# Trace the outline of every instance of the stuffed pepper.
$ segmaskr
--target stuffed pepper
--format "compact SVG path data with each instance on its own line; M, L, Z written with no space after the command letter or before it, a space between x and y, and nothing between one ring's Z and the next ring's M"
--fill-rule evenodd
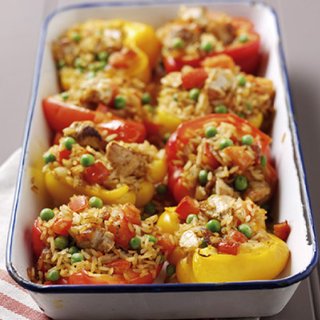
M32 244L37 266L28 270L29 276L32 281L42 284L140 284L152 283L158 275L164 260L160 247L157 242L156 227L157 216L150 217L145 220L140 219L140 210L131 204L115 205L109 206L104 204L100 197L72 196L68 203L54 209L48 208L42 209L32 228Z
M163 180L167 171L164 150L160 151L146 141L142 143L127 143L117 139L117 134L105 129L101 130L90 122L76 122L64 130L58 144L51 147L44 155L45 165L43 169L47 189L53 200L58 204L65 203L69 197L75 194L85 194L89 196L99 196L106 204L121 203L132 203L142 207L151 200L155 192L155 185Z
M111 119L124 120L131 120L123 122L130 126L134 126L131 121L139 122L136 125L145 130L143 122L145 112L143 106L146 99L150 96L146 89L144 83L137 79L133 78L132 79L117 75L113 77L107 77L100 75L93 78L80 81L76 83L68 90L58 94L49 97L43 100L43 110L47 121L50 127L56 131L60 131L71 124L75 121L91 120L97 123L107 121Z
M203 59L209 56L217 55L222 53L227 54L232 57L244 72L252 73L256 71L259 60L260 37L254 30L252 23L246 19L231 17L222 13L210 12L202 7L186 7L182 6L179 11L178 16L175 20L166 24L157 31L158 37L162 43L162 57L165 68L167 72L176 71L180 70L184 65L189 65L194 67L198 67Z
M244 199L248 197L256 203L263 204L271 198L277 179L275 171L270 158L269 149L271 138L254 127L248 122L232 114L213 114L185 122L179 126L176 132L172 134L166 146L168 165L168 175L169 187L178 203L186 194L198 200L204 200L212 194L231 196L235 198L241 197Z
M274 87L272 81L261 77L257 77L241 72L230 57L224 55L205 60L203 67L199 68L184 67L181 72L174 72L170 73L161 79L161 86L158 98L158 106L154 120L159 127L160 134L161 133L174 131L181 122L212 113L234 113L241 117L246 119L257 127L267 131L271 126L274 110L273 105L275 93Z
M89 20L89 21L73 26L58 38L53 44L53 55L59 71L59 77L61 86L64 90L68 89L77 81L86 77L91 77L98 73L107 73L111 70L118 72L126 76L139 78L143 81L148 81L151 73L151 69L154 65L159 51L159 43L152 27L141 23L131 22L120 20Z
M272 234L267 232L265 226L266 211L255 204L249 199L244 200L240 198L236 199L225 195L212 195L207 200L199 202L190 198L186 207L186 198L182 200L177 207L168 208L160 217L157 224L161 231L168 234L171 242L168 258L171 264L167 268L173 278L175 274L178 281L183 283L194 282L226 282L256 280L270 280L278 276L285 267L289 258L289 250L287 244L279 238Z

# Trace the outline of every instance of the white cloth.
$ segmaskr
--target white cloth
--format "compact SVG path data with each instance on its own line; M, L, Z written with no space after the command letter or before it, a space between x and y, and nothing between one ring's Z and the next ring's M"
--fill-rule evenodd
M16 284L6 271L5 262L5 257L7 236L10 220L13 202L13 198L18 171L21 152L21 149L17 149L0 168L0 320L26 320L30 319L35 320L43 320L48 319L39 309L38 307L26 290Z

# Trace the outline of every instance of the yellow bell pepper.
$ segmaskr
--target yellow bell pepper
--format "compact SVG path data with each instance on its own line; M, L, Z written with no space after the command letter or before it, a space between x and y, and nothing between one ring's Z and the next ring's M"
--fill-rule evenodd
M89 196L96 196L102 199L105 204L111 204L136 203L136 196L134 192L130 191L128 185L123 185L117 189L111 190L106 190L101 187L97 186L92 186L88 185L76 187L72 186L65 178L59 177L50 171L48 171L44 174L46 187L53 200L58 204L67 203L70 197L75 194L83 194Z
M213 247L198 249L193 253L179 261L177 265L177 277L180 282L228 282L237 281L260 280L267 280L275 278L286 266L289 256L289 250L285 242L271 234L268 234L269 239L264 242L260 242L257 246L252 245L251 247L247 246L244 250L243 246L240 246L239 254L235 255L217 253Z
M260 112L258 112L258 113L252 116L247 119L254 127L259 128L261 127L263 122L264 118L263 114Z
M96 196L101 198L105 204L115 204L132 203L139 207L142 207L148 203L152 198L155 192L154 184L162 181L166 174L166 162L165 157L161 159L156 159L150 163L148 173L148 180L143 181L138 187L137 191L130 190L128 185L123 185L113 190L107 190L100 186L87 184L75 187L66 178L58 176L48 169L45 173L44 179L47 190L52 198L58 205L60 204L67 203L70 197L75 194L83 194L89 196Z
M106 73L106 76L111 75L118 71L126 76L135 77L145 82L149 82L151 75L151 69L155 66L160 50L160 43L156 36L154 29L150 26L142 23L125 21L126 20L115 19L110 21L100 20L91 20L68 30L67 33L68 38L72 38L72 34L78 31L81 36L82 32L87 38L85 43L81 43L82 49L83 49L90 53L98 54L96 47L92 46L95 42L90 40L90 35L94 29L95 30L114 29L122 31L123 37L123 47L135 52L135 56L131 58L129 67L122 69L112 68L105 71L101 70L99 71ZM85 72L77 70L73 65L67 64L59 70L60 83L63 89L68 90L77 81L85 79L88 70L84 68ZM56 42L58 46L60 42Z
M285 242L272 234L266 233L266 240L255 244L248 242L241 244L237 255L218 253L214 247L210 246L200 249L200 248L188 253L178 246L175 249L168 258L169 262L176 265L176 274L178 281L183 283L216 282L224 282L258 280L267 280L275 278L285 267L289 258L289 249ZM173 234L179 229L179 219L174 207L166 208L165 212L161 214L158 220L157 225L161 232Z
M179 229L179 222L180 222L177 214L175 211L175 207L170 207L165 209L165 210L160 216L157 222L158 227L162 233L168 233L172 234Z
M176 116L172 113L168 113L168 111L158 108L155 115L154 119L154 123L159 126L159 130L161 135L163 135L166 133L171 133L175 131L178 126L182 123L182 120L178 117Z

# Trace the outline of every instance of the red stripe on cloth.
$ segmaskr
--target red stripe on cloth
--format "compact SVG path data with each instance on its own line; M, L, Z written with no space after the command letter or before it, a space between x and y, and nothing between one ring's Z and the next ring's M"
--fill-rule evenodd
M0 279L5 281L13 285L19 289L25 292L27 292L24 288L20 286L11 278L7 272L8 271L6 271L2 269L0 269Z
M2 293L0 293L0 306L1 306L17 314L30 319L33 320L48 320L48 318L43 314L29 307Z

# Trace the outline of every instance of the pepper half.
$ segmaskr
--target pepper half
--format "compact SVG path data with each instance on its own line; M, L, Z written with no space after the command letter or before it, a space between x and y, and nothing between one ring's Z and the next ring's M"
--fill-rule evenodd
M111 72L119 72L124 74L125 76L134 77L146 82L150 80L151 69L154 65L159 51L159 42L152 27L141 23L116 19L114 20L90 20L82 24L78 24L71 28L56 40L53 44L53 54L59 69L59 76L61 85L64 90L69 89L74 83L83 78L98 73L109 72L111 66ZM105 66L109 67L107 72Z
M289 249L284 241L272 234L266 232L264 223L265 211L248 200L233 199L229 197L213 195L207 201L191 203L189 199L186 206L186 200L182 200L178 206L167 208L159 217L157 225L162 234L170 234L174 239L174 248L170 248L167 253L168 262L176 266L176 275L179 282L186 283L209 282L225 282L259 280L269 280L278 276L285 267L289 258ZM223 230L219 223L223 223Z

